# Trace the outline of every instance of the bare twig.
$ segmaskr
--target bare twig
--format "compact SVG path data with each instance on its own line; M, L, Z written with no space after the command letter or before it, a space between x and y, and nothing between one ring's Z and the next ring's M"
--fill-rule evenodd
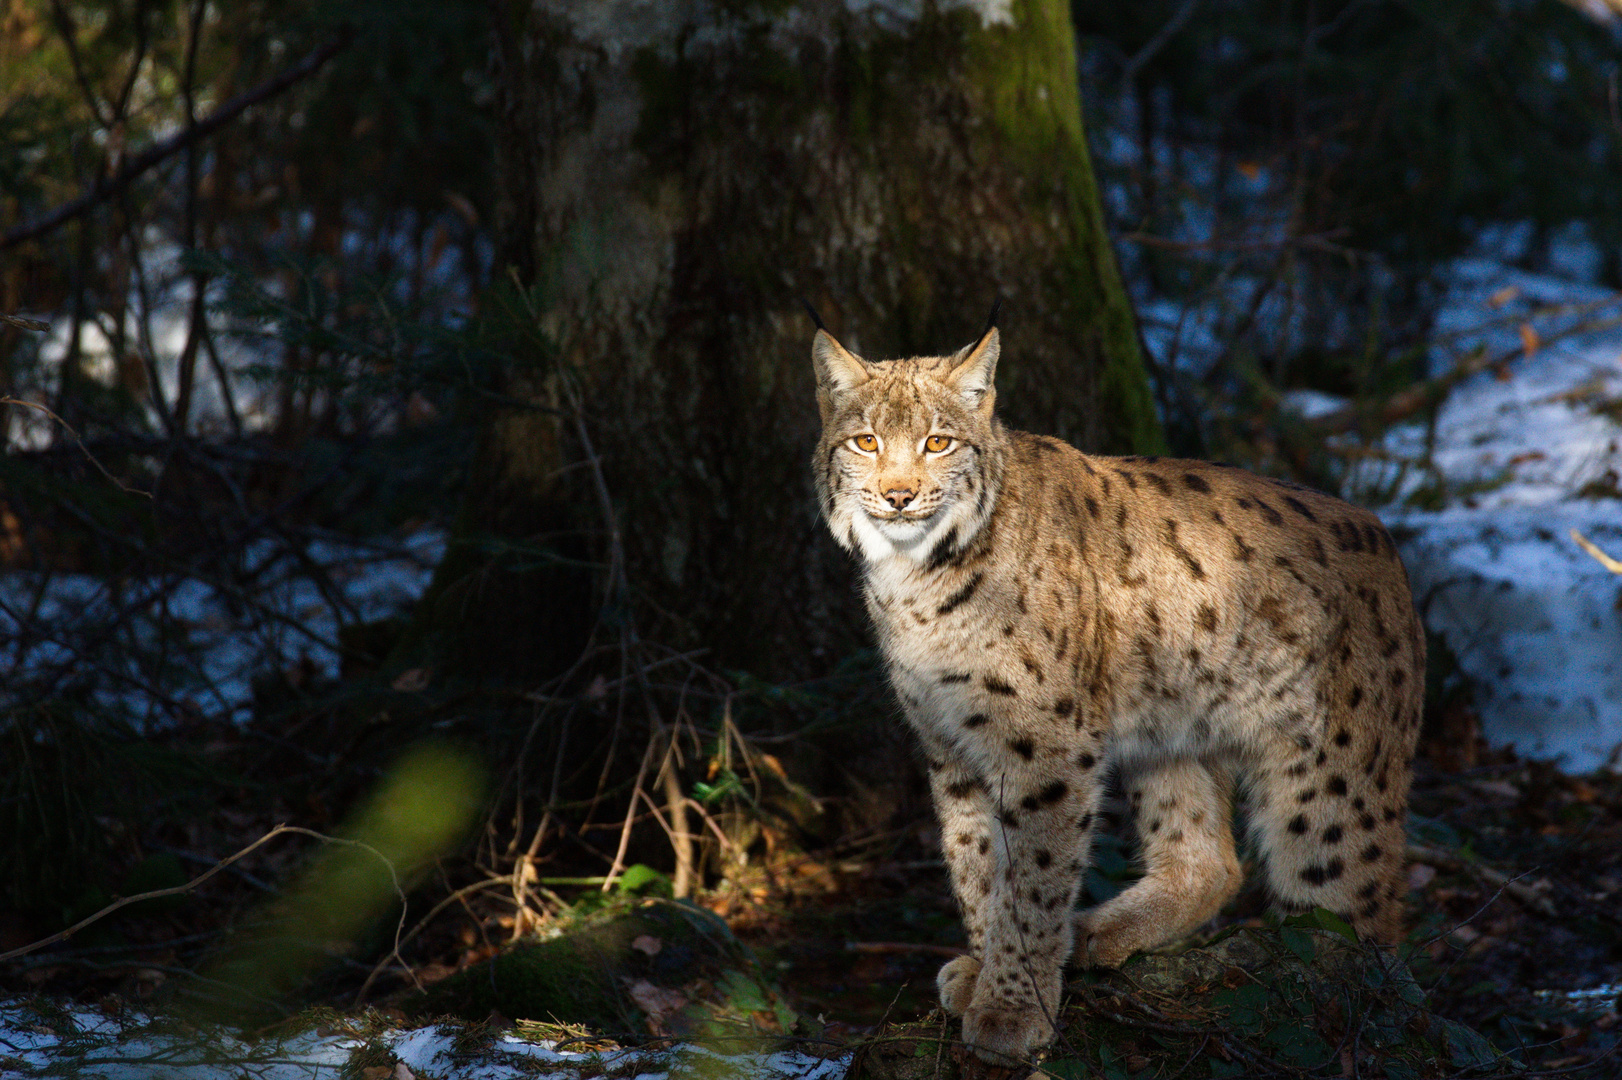
M100 98L93 88L85 71L77 43L77 28L67 7L59 0L52 0L53 15L66 50L73 70L86 104L98 124L105 128L111 125L109 119L103 115Z
M887 955L913 953L920 953L954 958L971 954L969 950L963 947L921 943L880 941L871 942L848 941L844 943L845 951L868 955Z
M691 893L694 875L694 846L687 813L687 802L680 781L676 731L673 727L670 731L665 758L662 767L661 780L666 802L666 810L671 821L670 837L676 861L672 885L673 897L684 900Z
M355 29L346 29L293 66L232 99L207 116L167 138L160 140L141 153L128 159L113 176L95 180L86 192L40 217L17 226L0 235L0 251L48 233L100 204L124 189L136 178L192 143L213 133L231 122L249 108L275 97L318 71L335 56L350 46L357 36Z
M628 848L633 820L635 797L633 793L632 806L628 808L626 817L622 825L617 849L613 861L601 887L601 891L608 892L623 869L625 857ZM651 740L645 751L633 785L633 792L641 792L642 784L652 757L654 747Z
M353 1005L358 1008L364 1001L375 980L393 960L399 959L399 950L413 939L442 911L453 904L463 901L466 896L488 889L511 885L514 879L511 874L481 880L455 891L438 902L408 931L398 937L393 951L375 964L354 997Z
M50 330L50 323L23 317L0 313L0 323L31 331L46 332Z
M125 492L151 498L150 493L127 485L111 474L90 451L73 427L52 410L44 405L4 395L0 400L0 404L11 405L33 409L39 411L58 424L69 434L84 453L86 457L106 479Z
M66 929L24 946L0 954L0 962L28 954L60 941L66 940L79 931L120 909L135 903L187 893L277 837L288 832L314 836L324 840L332 838L296 826L278 825L256 841L216 864L197 877L183 885L150 891L119 899Z
M1425 845L1411 843L1406 846L1406 857L1454 872L1467 872L1476 876L1485 884L1509 895L1524 905L1550 917L1557 915L1553 902L1545 895L1519 880L1532 871L1527 871L1513 878L1491 867L1478 863L1468 862L1443 850Z
M1382 423L1394 423L1438 403L1458 384L1483 371L1500 368L1524 354L1524 347L1518 346L1494 357L1481 350L1468 354L1457 362L1454 368L1440 376L1420 381L1367 408L1353 403L1309 420L1308 425L1319 434L1337 434L1355 430L1365 416L1371 416ZM1618 325L1622 318L1612 318L1575 325L1541 338L1541 345L1545 347L1561 339ZM1604 303L1613 305L1617 298L1611 296Z
M1607 570L1614 574L1622 574L1622 562L1612 557L1590 541L1576 529L1572 528L1569 535L1580 547L1597 561Z
M1122 76L1122 83L1129 84L1134 80L1139 70L1161 51L1185 24L1198 6L1200 0L1186 0L1153 38L1147 43L1126 63Z

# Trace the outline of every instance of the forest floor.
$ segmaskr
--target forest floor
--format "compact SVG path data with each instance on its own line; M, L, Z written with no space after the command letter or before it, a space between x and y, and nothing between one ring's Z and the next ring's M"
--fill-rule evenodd
M1569 777L1548 766L1485 753L1481 765L1451 772L1422 757L1413 789L1406 958L1434 1013L1472 1026L1537 1073L1559 1069L1594 1077L1615 1075L1622 1036L1622 776ZM155 1062L191 1062L200 1078L213 1077L210 1054L305 1070L285 1075L386 1075L355 1071L362 1049L391 1067L416 1060L427 1075L512 1075L512 1055L529 1055L526 1068L576 1076L601 1043L588 1043L578 1061L559 1051L558 1033L512 1032L449 1071L437 1056L467 1033L408 1039L415 1026L394 1005L412 997L402 980L385 981L359 1014L354 994L371 964L340 955L307 988L307 1002L320 1010L289 1027L271 1022L256 1039L212 1034L204 1052L191 1021L154 1021L186 996L210 950L253 917L270 883L286 877L297 858L292 849L265 849L181 899L125 911L58 947L0 966L0 1076L79 1075L146 1076ZM963 942L943 870L925 840L927 822L916 822L870 840L860 855L783 848L695 896L752 949L797 1034L812 1036L817 1054L751 1049L727 1060L739 1076L840 1075L829 1062L888 1023L917 1021L934 1008L933 973ZM406 954L415 977L431 982L494 956L511 929L511 908L475 897L459 912L442 915ZM246 845L296 808L243 791L166 849L222 851ZM1264 923L1263 898L1252 885L1206 931ZM671 1071L668 1057L643 1057L637 1071ZM0 952L33 931L12 923Z
M1524 1060L1535 1069L1561 1069L1597 1062L1622 1074L1618 1044L1622 1037L1622 776L1569 778L1553 768L1500 755L1500 761L1457 773L1442 772L1422 759L1413 791L1408 908L1411 929L1404 953L1434 1012L1481 1030L1503 1049L1524 1048ZM718 902L740 934L782 971L781 986L797 1007L854 1033L900 1017L917 1017L931 1008L942 950L963 943L942 869L918 869L916 863L880 860L838 868L802 866L784 874L785 884L752 904ZM1264 899L1253 883L1205 932L1212 933L1234 924L1262 925Z

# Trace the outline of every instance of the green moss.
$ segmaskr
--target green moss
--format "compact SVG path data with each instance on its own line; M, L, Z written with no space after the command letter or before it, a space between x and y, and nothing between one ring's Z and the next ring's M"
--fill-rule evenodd
M1014 0L1012 27L996 27L970 36L971 78L981 87L1000 138L995 152L1020 162L1032 178L1056 172L1063 190L1059 196L1068 220L1058 306L1065 311L1078 336L1092 339L1092 354L1099 366L1092 409L1115 420L1114 430L1105 424L1108 445L1095 448L1115 453L1164 454L1168 450L1140 353L1136 325L1107 233L1082 120L1070 10L1066 0ZM1031 184L1045 202L1040 184Z
M621 1034L641 1030L640 1013L625 991L629 984L640 979L663 988L682 988L701 980L713 986L760 979L752 954L734 938L724 922L701 908L674 901L653 899L603 910L563 936L544 941L520 943L492 959L473 966L433 986L427 993L401 1004L421 1015L453 1015L477 1020L496 1012L513 1018L583 1025L602 1034ZM649 937L659 944L652 956L636 943Z
M1354 1056L1362 1075L1429 1077L1460 1074L1485 1077L1513 1076L1517 1067L1475 1031L1427 1012L1424 995L1400 961L1375 955L1345 936L1304 919L1277 929L1243 929L1211 944L1176 955L1139 955L1118 972L1089 972L1073 982L1059 1020L1061 1032L1042 1070L1059 1077L1300 1076L1340 1075L1346 1054ZM960 1036L959 1022L935 1015L920 1023L898 1024L879 1033L858 1050L848 1080L954 1080L960 1073L961 1047L938 1054L922 1051Z
M630 70L643 98L636 143L652 159L679 173L695 138L715 122L715 112L747 101L763 130L795 130L818 112L832 112L843 139L884 178L893 204L885 224L892 264L914 270L898 277L900 293L887 315L896 325L868 336L896 340L903 352L939 349L938 324L961 319L961 312L942 312L936 263L923 221L940 213L932 169L898 168L896 155L908 153L906 133L920 122L918 88L963 81L990 125L971 124L973 159L1022 172L1026 212L1033 223L1050 221L1057 201L1062 235L1046 296L1025 298L1023 304L1061 312L1078 353L1093 365L1094 398L1083 406L1101 417L1109 452L1163 454L1166 446L1139 350L1135 321L1110 247L1082 122L1071 17L1065 0L1014 0L1012 25L983 26L979 14L962 8L926 13L903 33L851 29L839 35L829 54L786 57L766 43L767 17L783 5L737 4L732 11L738 32L751 40L746 69L648 45L635 53ZM784 251L772 251L749 269L736 264L740 249L731 245L732 273L749 280L776 281ZM1056 175L1059 191L1044 181Z

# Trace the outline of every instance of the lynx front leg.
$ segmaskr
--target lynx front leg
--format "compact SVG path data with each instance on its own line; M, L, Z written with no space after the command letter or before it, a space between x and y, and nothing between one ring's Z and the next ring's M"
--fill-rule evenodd
M1025 1060L1031 1052L1051 1040L1062 987L1062 969L1072 945L1071 916L1101 792L1092 772L1096 757L1086 751L1067 761L1062 747L1045 756L1025 739L1014 739L1013 764L988 781L989 801L996 811L991 823L991 852L995 859L980 959L972 996L964 1015L964 1038L985 1061Z
M937 751L931 748L929 764L932 796L941 834L941 842L955 897L960 907L971 953L978 954L983 947L986 903L992 889L994 862L992 852L992 812L987 784L967 763L944 749Z
M942 849L967 936L970 955L953 959L942 968L936 980L942 1006L950 1016L961 1016L970 1005L976 984L984 940L986 906L991 893L995 865L992 850L992 811L987 784L960 755L955 747L935 743L926 736L924 740L927 753L933 802L941 833Z

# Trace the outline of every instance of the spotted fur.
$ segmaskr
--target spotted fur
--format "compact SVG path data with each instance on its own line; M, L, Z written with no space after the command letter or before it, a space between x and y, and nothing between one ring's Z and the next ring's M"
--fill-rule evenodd
M1022 1057L1051 1039L1065 961L1116 967L1132 953L1180 937L1212 916L1242 883L1231 825L1233 799L1242 797L1273 901L1287 911L1322 905L1343 915L1363 936L1389 943L1400 933L1406 796L1422 701L1425 648L1404 570L1388 533L1372 514L1310 489L1195 460L1090 457L1055 439L1004 429L995 416L996 329L954 355L868 363L819 330L812 349L824 430L813 466L823 514L835 538L862 561L864 593L892 682L924 751L948 866L973 954L947 963L938 979L944 1008L964 1019L964 1038L990 1060ZM1113 769L1128 794L1146 876L1104 905L1073 913L1105 783Z

